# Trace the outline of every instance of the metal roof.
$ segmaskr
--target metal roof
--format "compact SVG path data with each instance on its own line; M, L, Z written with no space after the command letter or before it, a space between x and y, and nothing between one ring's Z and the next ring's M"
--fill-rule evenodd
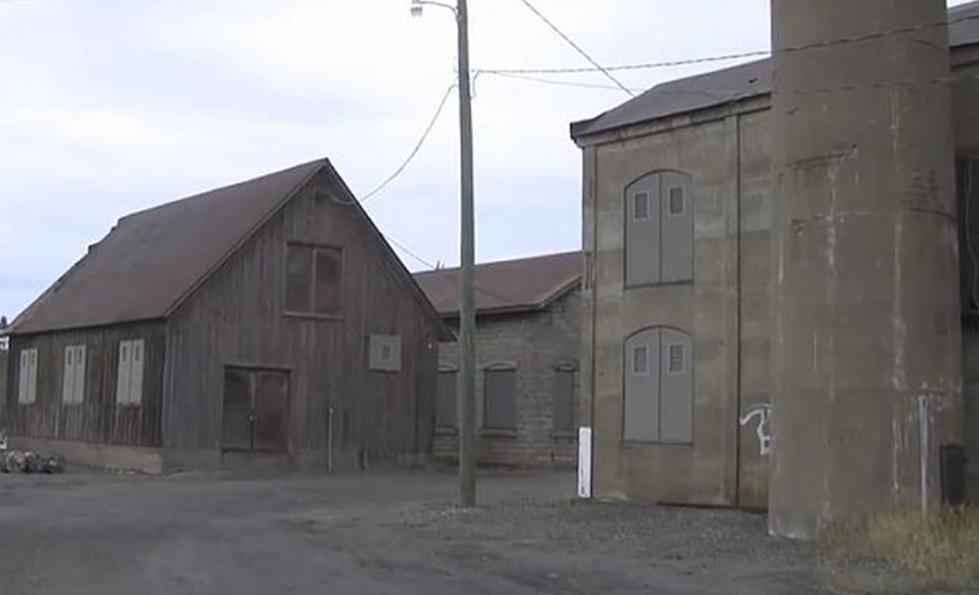
M508 313L540 310L579 285L582 273L582 252L576 251L476 265L474 273L475 303L477 314ZM443 316L449 318L457 316L459 311L459 267L416 273L415 278L438 312Z
M16 318L8 329L11 335L98 326L166 317L279 210L320 170L328 169L345 191L350 192L327 159L319 159L247 181L203 193L123 217L104 239L89 248L89 252ZM441 327L442 322L389 245L388 251L412 291ZM364 212L370 228L382 243L387 244ZM439 331L449 338L452 334L443 326Z
M577 122L571 124L571 136L575 139L589 135L613 130L655 120L660 118L699 110L747 98L769 94L773 90L771 59L763 59L716 71L663 83L628 101L591 119ZM950 46L954 48L979 43L979 0L949 8L949 19L952 23L949 28ZM956 19L969 18L964 22Z

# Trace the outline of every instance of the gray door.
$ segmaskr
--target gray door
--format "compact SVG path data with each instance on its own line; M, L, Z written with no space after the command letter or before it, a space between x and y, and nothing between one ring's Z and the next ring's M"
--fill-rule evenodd
M692 341L690 335L673 329L662 328L661 335L660 437L663 442L687 443L692 441L692 396L693 392L692 371Z
M625 264L626 286L633 286L658 283L661 278L660 231L662 209L660 195L660 173L655 173L646 176L635 182L626 189L624 206L625 228Z
M685 173L664 170L661 174L662 239L661 266L662 283L671 283L693 280L693 210L691 177Z
M659 428L660 420L659 406L660 358L660 329L647 329L631 337L625 342L624 357L624 422L623 426L624 440L629 441L655 442L660 440Z

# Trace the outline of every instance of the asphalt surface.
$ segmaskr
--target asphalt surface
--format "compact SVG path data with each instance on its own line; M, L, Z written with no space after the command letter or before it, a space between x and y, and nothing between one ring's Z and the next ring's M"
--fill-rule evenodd
M545 593L566 594L824 593L808 546L766 536L764 516L734 511L572 502L573 476L555 473L491 473L480 477L480 506L469 511L453 507L454 475L424 471L376 475L244 477L239 474L184 474L162 477L74 473L58 476L0 475L0 595L96 594L101 595L212 594L368 594Z

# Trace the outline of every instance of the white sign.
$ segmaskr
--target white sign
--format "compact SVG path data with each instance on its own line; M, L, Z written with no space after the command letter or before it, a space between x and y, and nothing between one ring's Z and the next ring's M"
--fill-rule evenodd
M578 481L577 494L579 498L588 499L592 497L592 429L589 427L580 427L578 442L579 447L578 458Z

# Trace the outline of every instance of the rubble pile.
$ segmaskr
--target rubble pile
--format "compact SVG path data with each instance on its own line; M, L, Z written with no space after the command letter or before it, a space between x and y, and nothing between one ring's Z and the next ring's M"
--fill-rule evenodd
M0 473L37 473L52 474L65 472L66 464L64 457L55 453L51 453L43 455L29 451L14 451L0 451Z

